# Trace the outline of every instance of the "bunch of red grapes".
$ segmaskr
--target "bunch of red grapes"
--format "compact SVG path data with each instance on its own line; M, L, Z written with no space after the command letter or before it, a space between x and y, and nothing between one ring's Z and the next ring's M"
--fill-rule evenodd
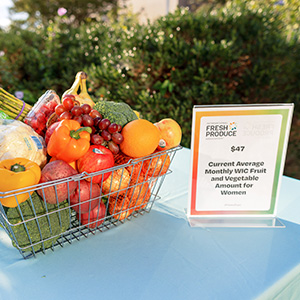
M55 112L59 119L59 121L66 119L71 119L75 120L79 122L81 126L87 127L91 127L92 131L91 138L91 144L96 145L102 145L107 147L113 154L117 154L119 151L119 144L121 144L123 140L123 137L121 133L122 128L121 125L115 123L111 123L107 118L103 118L101 114L97 110L90 108L92 107L88 104L77 105L75 99L74 95L65 95L62 100L62 104L57 105L55 108Z

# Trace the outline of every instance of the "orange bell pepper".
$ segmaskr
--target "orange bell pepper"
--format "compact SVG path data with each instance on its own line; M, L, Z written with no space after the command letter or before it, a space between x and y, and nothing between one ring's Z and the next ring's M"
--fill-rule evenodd
M68 163L75 161L85 154L89 150L90 144L90 135L93 130L89 127L81 127L79 122L75 120L62 120L52 134L49 140L47 147L47 151L49 155L57 159L62 160Z

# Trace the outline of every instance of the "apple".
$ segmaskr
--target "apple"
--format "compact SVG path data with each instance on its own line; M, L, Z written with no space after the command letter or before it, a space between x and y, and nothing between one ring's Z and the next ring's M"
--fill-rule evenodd
M88 182L85 180L80 180L80 181L75 191L70 197L70 205L75 205L71 207L78 213L86 213L95 208L99 202L100 194L101 196L101 191L100 186L96 183L92 183Z
M107 148L101 145L91 145L88 151L81 157L77 161L77 169L79 173L85 172L90 173L98 172L107 169L114 167L114 157L111 151ZM101 183L107 179L110 175L112 171L104 173L86 179L87 181L91 181L91 179L93 183Z
M77 213L76 216L76 218L80 221L82 225L84 225L88 228L95 228L101 225L104 221L104 220L106 213L106 207L102 201L98 202L98 204L94 209L89 212L81 214Z
M154 124L159 130L161 134L161 139L157 148L159 150L167 150L177 146L180 144L182 136L182 131L180 125L174 120L170 118L166 118Z
M55 204L59 202L65 201L68 197L70 195L76 190L78 184L77 181L71 180L71 181L53 184L48 187L44 187L36 191L43 198L45 198L46 202L51 204ZM50 162L45 165L41 172L41 177L39 183L45 183L56 180L71 177L79 173L74 169L67 163L61 160L55 160Z

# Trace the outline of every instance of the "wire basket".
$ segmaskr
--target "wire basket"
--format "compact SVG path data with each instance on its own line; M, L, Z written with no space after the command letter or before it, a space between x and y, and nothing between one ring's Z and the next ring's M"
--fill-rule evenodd
M3 207L0 202L0 223L11 239L13 244L19 251L24 258L29 258L39 253L45 253L51 249L54 250L89 236L115 227L150 211L154 202L159 199L159 191L167 174L171 172L170 167L176 152L182 147L180 146L168 150L155 152L151 155L138 159L132 159L121 154L115 156L115 167L91 174L83 173L66 178L8 192L0 192L0 200L12 195L17 199L17 194L28 193L28 199L14 208ZM59 202L60 188L67 192L67 199ZM49 190L55 197L55 201L51 204L46 201ZM102 181L98 184L93 182L93 177L102 175ZM103 181L104 175L108 173L109 177ZM74 193L74 184L77 188Z

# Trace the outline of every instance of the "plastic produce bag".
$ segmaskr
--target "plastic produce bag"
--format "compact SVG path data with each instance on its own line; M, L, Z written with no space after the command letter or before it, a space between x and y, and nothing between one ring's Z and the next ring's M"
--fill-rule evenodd
M39 135L28 125L20 121L14 120L4 119L0 119L0 160L9 159L20 157L26 158L37 163L41 167L45 166L47 159L47 155L45 143L43 138Z

